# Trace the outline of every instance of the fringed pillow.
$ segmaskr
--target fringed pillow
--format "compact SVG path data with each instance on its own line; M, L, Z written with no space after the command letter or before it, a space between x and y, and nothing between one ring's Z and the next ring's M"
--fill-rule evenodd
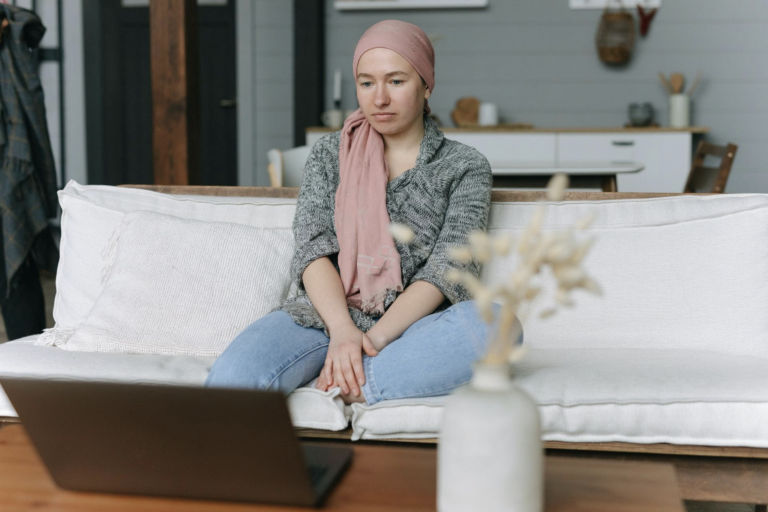
M282 303L290 286L289 268L294 242L291 229L258 228L223 222L205 222L145 211L127 213L105 248L104 287L91 310L74 329L47 333L40 337L40 342L76 351L179 355L218 356L244 328Z

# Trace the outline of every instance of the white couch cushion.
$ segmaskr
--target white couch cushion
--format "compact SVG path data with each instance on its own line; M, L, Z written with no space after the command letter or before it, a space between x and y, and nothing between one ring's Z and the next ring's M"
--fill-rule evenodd
M525 343L534 350L518 367L518 382L539 405L545 440L593 442L610 441L768 447L768 373L764 372L768 349L768 194L689 196L613 201L584 201L549 203L542 229L563 229L589 214L597 215L590 233L597 239L583 266L603 286L603 298L580 293L575 296L576 306L544 321L532 314L525 324ZM438 436L445 396L353 405L352 426L358 439L427 438ZM493 203L488 231L518 235L527 225L538 203ZM488 285L508 277L513 258L484 267L480 278ZM545 285L545 296L552 297L552 290Z
M730 194L613 201L552 203L546 214L544 228L564 228L591 211L598 213L594 228L598 241L584 264L605 290L603 299L578 294L576 307L542 323L532 317L526 328L526 343L535 348L519 368L519 382L540 405L545 439L571 441L614 441L768 447L768 399L762 392L768 384L762 372L765 361L765 278L765 210L767 194ZM444 397L352 406L355 435L361 439L437 436ZM526 225L536 203L492 204L489 231L507 230L515 234ZM482 278L488 283L509 271L497 265L484 269ZM128 356L116 354L74 354L38 346L73 356L148 358L167 356ZM197 208L208 208L207 197L190 199ZM634 230L637 236L623 237L622 229ZM93 252L99 258L97 276L101 267L100 246ZM4 360L5 345L0 348L0 367ZM102 248L111 230L105 230ZM212 205L218 213L221 205Z
M153 355L139 355L112 353L88 353L64 351L58 348L36 345L36 335L0 345L0 375L45 378L66 378L70 379L196 386L203 384L215 359L211 357ZM314 428L330 430L343 430L349 425L343 402L339 396L339 388L323 392L315 388L311 382L288 395L288 405L294 426L301 428ZM17 413L0 387L0 417L17 417Z
M93 307L75 329L71 337L42 335L40 341L47 339L66 350L147 354L218 356L241 331L283 302L290 286L289 267L294 244L292 230L255 228L232 223L196 221L147 211L135 211L125 215L113 236L105 269L106 282Z
M768 447L768 380L762 360L709 353L694 355L689 351L623 350L561 350L533 350L517 371L517 382L538 402L545 440L581 442L601 442L660 443ZM0 345L0 374L25 376L194 385L202 384L215 358L97 353L76 353L35 345L32 337ZM386 401L372 406L352 404L352 423L355 439L430 438L439 436L440 420L445 396L428 398ZM346 428L348 420L337 389L322 393L310 383L289 395L288 402L295 427L340 430ZM0 416L17 416L5 395L0 392Z
M765 370L765 361L748 357L684 350L626 349L600 349L532 350L517 370L517 382L539 405L544 440L578 442L610 442L691 444L695 445L768 447L768 374ZM351 421L356 439L423 438L438 437L445 396L427 398L385 401L371 406L353 403Z
M102 289L101 273L103 266L102 252L111 235L126 213L139 210L150 211L196 220L227 222L255 227L291 229L295 210L295 199L245 198L202 196L177 196L138 189L92 185L83 186L71 180L64 189L58 192L59 200L62 209L60 261L57 272L56 283L57 288L53 314L57 328L71 328L78 324L91 308Z
M542 229L562 229L591 211L597 215L590 233L596 240L584 263L584 268L603 288L602 298L579 291L574 293L575 307L562 309L553 317L543 320L532 314L524 324L526 344L538 348L642 348L707 350L768 359L768 195L685 196L634 200L554 203L547 208ZM489 230L493 233L507 232L518 236L532 215L535 203L497 205L492 209ZM491 283L506 279L515 258L511 257L486 266L482 272L482 281ZM543 296L551 298L554 279L545 279Z

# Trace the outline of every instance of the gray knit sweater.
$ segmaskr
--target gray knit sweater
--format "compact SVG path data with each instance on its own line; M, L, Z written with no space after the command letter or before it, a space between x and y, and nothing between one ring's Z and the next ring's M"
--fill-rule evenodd
M410 245L394 241L401 258L403 288L418 280L430 282L443 292L446 299L435 311L441 311L453 304L472 298L463 285L447 281L444 276L447 269L456 268L469 271L477 277L479 268L476 263L460 264L447 259L448 247L467 244L468 233L476 229L486 230L489 214L492 183L491 167L486 158L474 148L446 138L429 116L423 115L425 131L415 166L388 183L386 190L386 204L391 222L409 225L416 235ZM298 198L293 226L295 249L290 268L293 292L279 309L287 312L299 325L323 329L329 335L327 328L307 296L301 277L307 266L317 258L328 256L338 271L337 255L339 248L334 226L335 195L339 182L339 150L341 130L324 136L315 143L309 156ZM373 326L376 318L350 306L349 314L360 330L366 332ZM398 294L392 290L383 303L386 311Z

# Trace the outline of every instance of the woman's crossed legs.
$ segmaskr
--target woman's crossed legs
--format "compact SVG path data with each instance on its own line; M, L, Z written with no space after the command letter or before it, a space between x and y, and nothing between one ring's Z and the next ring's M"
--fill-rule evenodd
M362 354L366 382L362 389L367 403L372 404L384 400L444 395L470 380L472 373L472 363L479 359L485 351L489 335L488 327L478 314L474 301L466 301L452 305L443 311L426 316L413 324L399 338L388 345L375 358ZM269 389L279 390L287 394L318 376L323 367L330 340L321 329L307 328L296 324L288 314L277 310L257 320L239 334L215 362L206 381L205 386L219 387Z

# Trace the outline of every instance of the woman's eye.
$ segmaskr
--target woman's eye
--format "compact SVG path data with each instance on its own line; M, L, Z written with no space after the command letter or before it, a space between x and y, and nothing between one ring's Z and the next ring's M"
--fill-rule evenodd
M396 84L394 85L399 85L404 81L402 80L398 80L396 79L391 81L394 83ZM372 83L370 82L364 82L360 84L361 86L366 87Z

